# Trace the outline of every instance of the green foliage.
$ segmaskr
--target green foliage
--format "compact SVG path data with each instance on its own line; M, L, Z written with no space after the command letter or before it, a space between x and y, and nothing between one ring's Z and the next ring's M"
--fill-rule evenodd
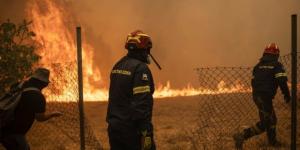
M36 48L38 43L34 39L35 33L29 29L29 25L32 23L25 20L21 23L17 25L13 23L12 24L9 20L0 24L0 96L4 92L8 90L11 85L21 80L30 75L32 71L32 67L41 57L35 53Z

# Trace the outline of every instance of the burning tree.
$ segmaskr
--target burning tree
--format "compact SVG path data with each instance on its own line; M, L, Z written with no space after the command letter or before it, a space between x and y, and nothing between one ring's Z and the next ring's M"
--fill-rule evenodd
M0 94L8 90L9 86L23 79L27 76L31 74L32 67L41 57L35 53L37 47L39 43L34 40L35 33L29 29L29 25L32 23L25 20L21 23L17 25L7 20L6 22L0 23Z

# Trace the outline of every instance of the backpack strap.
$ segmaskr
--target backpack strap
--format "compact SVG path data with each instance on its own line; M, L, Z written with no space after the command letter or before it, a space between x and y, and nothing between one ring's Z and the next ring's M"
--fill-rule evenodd
M14 103L17 103L15 104L19 103L19 102L21 99L22 93L25 92L30 91L34 91L41 92L38 88L30 87L26 88L25 88L17 95L16 100Z
M18 84L20 85L16 86L21 89L23 86L25 82L24 81Z
M20 91L17 91L11 95L5 98L5 96L0 106L1 110L4 110L5 111L13 108L17 106L21 98L23 92L32 91L42 92L37 88L33 87L27 87L29 88L25 88Z

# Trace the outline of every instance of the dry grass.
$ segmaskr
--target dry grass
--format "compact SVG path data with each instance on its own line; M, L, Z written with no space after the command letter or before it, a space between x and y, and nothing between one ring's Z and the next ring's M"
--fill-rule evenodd
M214 118L214 120L224 120L223 124L220 124L220 128L216 127L212 124L204 125L200 118L219 117L217 116L201 116L201 110L206 110L207 105L203 102L208 98L204 96L196 96L192 97L180 97L155 100L153 117L155 140L158 150L174 150L217 149L234 149L232 137L233 129L240 130L246 126L244 125L251 125L258 120L257 112L255 110L250 114L240 114L239 117L248 116L238 121L235 120L227 121L231 119L240 119L230 116L233 114L224 114L225 118ZM105 149L109 149L108 139L106 130L107 126L105 119L107 106L107 102L93 102L85 104L86 109L86 114L95 132L96 136L102 143ZM282 101L277 100L276 103L281 103L283 108L278 108L277 114L279 119L278 128L278 132L280 140L284 141L287 146L280 149L288 149L290 134L289 135L290 129L289 117L283 115L289 115L290 111L286 112L289 107L284 106ZM266 135L258 136L245 143L246 149L273 149L267 146ZM231 108L234 106L228 105L229 101L225 99L222 104L217 104L220 106L224 106L227 112L237 108ZM216 137L214 131L220 132L219 135L220 135L219 139L211 139ZM237 122L232 126L226 126L233 122ZM252 111L249 107L247 111ZM218 142L212 144L211 141ZM279 112L283 109L285 112ZM252 121L248 119L252 117Z
M229 128L230 118L239 119L232 117L232 114L223 114L228 117L222 118L216 116L202 115L206 113L201 112L201 110L209 110L206 103L208 99L204 96L195 96L193 97L180 97L155 100L154 105L153 119L156 145L158 150L189 150L202 149L233 149L233 141L230 134L228 132L236 127L230 127ZM67 115L75 117L69 117L51 121L44 124L39 123L35 124L33 129L30 134L30 140L33 150L54 150L68 150L79 149L77 140L70 140L70 137L64 137L67 135L62 132L74 132L73 134L79 135L78 124L73 127L67 122L74 122L77 114L74 112ZM101 143L104 149L109 149L107 133L107 125L105 121L107 106L107 102L87 102L85 105L85 110L88 122L92 128L96 137ZM269 149L271 148L266 146L266 137L265 135L254 138L246 144L247 149ZM207 124L203 123L203 118L210 118L214 116L214 120L223 120L228 122L224 122L224 131L229 130L223 133L219 132L222 135L220 139L211 139L215 137L215 131L219 131L220 128L214 126L214 124ZM280 119L281 116L290 112L284 112L286 113L277 112L279 119L279 124L281 124L285 121L284 126L280 125L279 134L289 131L289 121ZM229 101L225 100L217 105L223 106L227 109L238 111L238 109L228 105ZM239 125L235 125L237 127L250 124L248 123L254 120L246 121L242 120ZM285 134L279 137L284 141L289 141L289 134ZM59 109L67 111L68 107L65 105ZM218 145L211 144L209 140L218 142ZM56 125L67 126L67 128L63 129ZM48 145L42 144L39 142L42 141L48 143ZM256 112L253 112L250 116L256 116ZM74 141L77 145L74 147ZM239 131L242 128L238 128ZM299 129L298 132L300 134Z
M202 105L199 105L200 114L199 115L199 123L196 128L192 129L192 136L191 140L194 146L194 149L234 149L234 144L232 138L233 134L255 124L258 120L258 112L256 107L253 102L251 94L249 93L247 94L237 93L235 94L229 94L211 95L207 97ZM277 114L278 121L277 126L278 136L279 140L283 142L286 145L279 149L289 149L290 133L290 110L289 106L284 103L280 95L275 98L274 103L275 110ZM245 143L244 146L245 149L271 149L273 148L268 146L265 135L261 135L252 138Z
M199 97L197 96L195 97L185 97L169 98L157 100L154 103L153 121L154 127L155 141L158 149L169 150L187 149L191 149L191 144L189 138L186 132L189 128L192 128L196 126L198 110L199 108ZM93 102L85 104L85 108L86 114L93 128L98 139L101 140L104 149L109 149L108 139L106 130L107 126L105 119L107 106L107 102Z

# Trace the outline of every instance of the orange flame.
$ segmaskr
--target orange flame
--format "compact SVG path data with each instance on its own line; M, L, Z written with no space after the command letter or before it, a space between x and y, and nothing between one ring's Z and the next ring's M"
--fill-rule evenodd
M168 81L166 86L164 86L160 85L157 90L158 91L154 93L154 97L159 98L169 97L186 96L204 95L209 94L215 94L234 93L244 93L251 92L251 89L248 87L244 86L240 84L237 84L231 87L226 87L225 85L227 84L223 81L220 81L217 86L217 89L215 90L207 88L196 88L192 87L189 83L185 88L181 89L172 89L171 86L170 82Z
M40 42L42 46L38 49L38 53L42 56L42 58L38 65L49 68L51 72L51 81L54 81L53 85L58 91L53 94L53 91L47 90L45 95L48 95L48 99L67 101L71 99L76 99L77 91L75 91L77 84L77 69L76 62L77 56L75 42L75 38L74 31L70 30L70 27L75 29L75 21L71 19L71 18L67 11L56 3L50 0L46 0L40 1L36 0L32 0L28 2L27 12L29 17L33 20L32 29L37 33L36 40ZM92 46L83 41L83 70L84 94L84 99L107 99L107 90L103 89L97 89L90 83L93 82L102 83L101 73L99 68L93 66L94 62L93 61L94 50ZM55 68L55 66L59 66L61 68ZM68 69L63 69L67 67L72 67Z
M45 93L49 101L64 101L77 100L77 80L76 51L74 30L70 30L70 28L75 28L75 22L68 13L65 8L60 7L60 5L50 0L32 0L28 2L27 12L29 17L33 20L33 29L37 34L36 38L42 45L37 52L42 56L42 58L38 65L46 67L51 70L51 79L53 82L51 90L46 90ZM84 99L89 101L98 100L108 100L108 89L104 87L100 89L93 86L92 83L100 83L104 82L101 76L100 69L94 66L93 58L94 54L94 48L83 40L83 65ZM240 92L247 92L251 91L240 84L230 88L225 88L225 82L221 81L218 86L217 90L214 90L202 88L195 88L188 84L184 89L172 89L169 80L165 86L160 84L154 94L155 98L183 96L189 96L203 94L216 94Z

